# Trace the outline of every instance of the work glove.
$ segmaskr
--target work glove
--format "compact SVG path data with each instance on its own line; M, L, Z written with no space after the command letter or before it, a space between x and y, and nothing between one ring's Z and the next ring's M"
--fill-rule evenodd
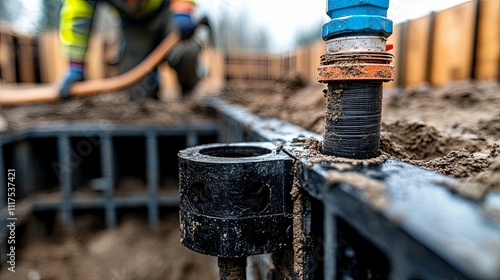
M62 82L59 88L59 96L62 100L66 100L69 99L70 95L70 89L71 85L75 82L82 81L84 80L83 69L83 63L77 62L70 62L70 68Z
M195 27L192 18L190 14L182 13L176 13L178 14L174 14L174 19L175 25L176 25L181 37L182 40L187 39L191 37L193 35Z

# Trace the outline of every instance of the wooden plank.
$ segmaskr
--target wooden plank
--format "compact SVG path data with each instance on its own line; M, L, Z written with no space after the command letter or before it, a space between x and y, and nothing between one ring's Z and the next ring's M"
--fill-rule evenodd
M398 63L398 54L400 46L397 44L399 44L400 32L400 25L394 25L393 30L393 34L388 38L387 43L388 44L393 44L394 48L390 51L389 52L394 55L394 57L391 64L397 67ZM391 82L387 82L383 84L385 89L396 88L397 86L397 82L398 76L396 75L395 79L397 80Z
M407 42L406 52L405 56L406 60L406 65L404 73L405 75L406 86L415 86L424 83L426 78L428 49L427 51L430 20L430 16L423 17L413 20L408 23Z
M59 32L54 30L42 33L39 37L39 49L40 63L41 81L47 83L56 83L62 79L68 68L68 60L65 55L63 47L59 39ZM100 79L105 77L104 73L105 67L105 60L104 43L102 37L98 34L93 34L90 41L88 52L86 56L86 79Z
M282 64L282 58L278 57L272 57L270 63L270 77L275 80L282 76L282 70L281 66Z
M297 66L296 71L297 73L305 76L309 76L310 75L309 71L310 57L310 53L309 48L303 46L295 50L295 52L297 59Z
M164 97L168 97L174 99L180 97L180 87L178 83L177 75L174 69L169 67L165 62L158 67L160 80L161 80L160 87L160 92Z
M90 80L95 79L100 79L105 77L104 72L105 63L104 42L102 36L95 31L90 38L89 48L86 55L85 70L86 79Z
M44 83L54 83L60 81L63 77L68 68L68 63L67 59L64 54L62 46L59 39L59 32L55 30L47 31L39 35L39 49L40 67L41 81Z
M477 79L482 80L495 79L499 77L500 66L499 62L500 58L500 0L482 0L480 3L479 19L478 34L478 41L476 57L476 63L475 67Z
M433 63L432 68L431 83L435 85L443 85L452 81L463 80L468 78L471 65L474 35L475 21L474 23L475 7L474 2L467 2L465 3L436 13L433 51Z
M33 38L29 37L18 37L18 47L17 51L18 55L19 77L19 83L35 83L36 81L35 77L34 44Z
M0 60L1 78L4 82L9 83L16 83L16 72L14 48L12 35L3 32L4 30L0 28L1 33L0 34Z
M311 46L311 51L309 67L310 67L310 73L309 77L311 81L316 82L317 80L318 75L318 71L317 69L320 65L320 58L325 52L326 43L322 40L318 40L312 45Z
M211 90L220 90L224 85L224 57L222 52L210 47L203 50L200 56L200 60L201 66L205 69L206 75L202 81L200 87L202 87Z

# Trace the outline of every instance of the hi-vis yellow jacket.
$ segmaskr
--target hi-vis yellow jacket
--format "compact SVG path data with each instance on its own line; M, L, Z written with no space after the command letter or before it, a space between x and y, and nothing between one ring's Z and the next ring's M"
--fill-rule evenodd
M60 16L60 37L65 49L66 54L71 61L83 62L87 48L95 10L98 1L92 0L63 0L63 4ZM122 14L134 19L139 19L144 18L162 8L164 3L168 5L171 1L170 6L173 12L184 12L191 13L195 2L194 0L142 0L139 8L132 13L128 13L122 9L117 3L127 1L123 0L106 0L101 2L107 2Z

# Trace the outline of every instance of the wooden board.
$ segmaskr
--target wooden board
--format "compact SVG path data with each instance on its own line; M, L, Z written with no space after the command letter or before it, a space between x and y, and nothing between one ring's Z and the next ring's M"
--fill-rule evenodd
M58 30L45 32L39 36L39 51L40 61L41 81L47 83L52 83L60 81L62 79L68 68L68 60L64 53L64 49L60 41ZM105 62L104 43L102 37L98 34L93 34L91 38L88 51L86 57L86 77L88 80L104 78Z
M444 85L453 81L464 80L469 78L470 71L472 60L475 23L474 21L475 15L475 7L474 2L467 2L465 3L436 13L435 20L434 42L433 49L433 57L431 83L435 85Z
M104 45L104 41L101 35L96 32L94 32L90 38L90 42L86 57L85 68L86 66L85 75L88 80L105 78L104 72L105 68L105 60Z
M281 65L282 63L282 59L278 57L272 57L270 61L270 78L275 80L280 78L282 75L282 69Z
M500 57L500 0L482 0L480 4L478 34L478 41L476 57L476 78L482 80L495 79L499 77Z
M19 83L36 83L35 72L35 59L34 38L30 37L18 37L18 47L17 52L18 56L19 76Z
M394 55L394 57L391 64L395 66L396 67L398 67L398 60L399 62L398 54L400 51L401 46L399 46L400 38L400 25L394 25L393 30L393 34L388 38L387 43L388 44L393 44L394 48L389 52ZM396 74L395 80L391 82L384 83L384 88L388 89L397 87L397 81L398 77Z
M3 32L3 28L0 33L0 60L1 78L7 83L12 83L16 82L16 72L14 47L13 42L12 35Z
M428 48L429 39L430 15L425 17L419 18L408 22L407 39L406 52L405 56L406 62L404 74L405 74L405 86L415 86L424 83L426 79L427 66L428 52L427 48Z
M308 77L312 75L310 71L311 57L311 47L301 46L303 47L300 47L295 51L297 59L297 73Z
M310 46L311 55L310 56L309 70L310 76L311 81L317 81L318 74L318 70L317 69L320 65L320 58L325 52L326 47L326 43L322 40L318 40L317 42Z
M67 60L64 54L63 48L60 42L59 37L59 32L56 30L45 32L39 36L39 51L40 63L41 81L44 83L54 83L60 81L62 77L67 70L68 66Z

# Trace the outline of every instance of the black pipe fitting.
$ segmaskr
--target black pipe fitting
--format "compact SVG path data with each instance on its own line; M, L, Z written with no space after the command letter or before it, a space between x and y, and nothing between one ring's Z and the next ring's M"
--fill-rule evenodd
M339 157L358 159L365 159L379 156L379 151L382 104L382 81L346 81L344 82L332 82L328 83L328 89L325 94L327 99L325 114L325 126L322 149L322 154L333 155Z
M186 149L179 152L179 167L181 207L180 211L181 229L181 241L184 246L196 252L228 259L244 258L250 255L270 253L283 250L291 244L292 208L290 193L293 176L292 172L293 160L282 152L276 152L276 146L271 143L236 143L234 144L218 144L204 145ZM226 267L225 271L232 271Z

